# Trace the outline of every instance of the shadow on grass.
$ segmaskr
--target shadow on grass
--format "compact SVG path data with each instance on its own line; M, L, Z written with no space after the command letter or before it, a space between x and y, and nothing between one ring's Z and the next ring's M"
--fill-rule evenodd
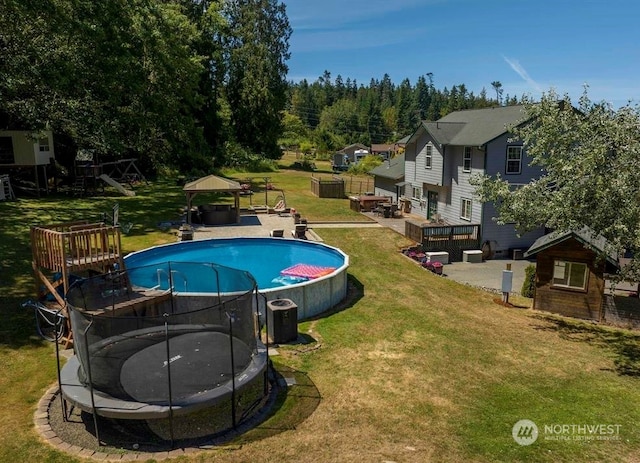
M168 419L146 420L115 420L97 416L100 441L97 437L92 414L72 407L64 420L59 394L55 396L49 407L49 423L58 438L68 444L94 451L122 453L134 452L144 455L180 448L221 449L233 450L251 442L258 441L294 429L309 417L317 408L321 400L320 391L306 374L288 367L280 365L271 369L271 389L269 395L255 404L260 410L250 407L245 410L250 416L240 418L235 428L230 420L232 411L229 401L224 401L211 407L187 415L174 417L171 424ZM226 431L216 432L212 430L227 427ZM171 441L171 432L176 433L176 440Z
M624 330L601 326L580 321L560 318L550 315L540 314L533 317L547 323L540 325L535 329L556 331L562 339L574 342L586 343L612 352L616 374L640 378L640 334Z
M364 297L364 286L357 278L350 274L347 274L347 294L345 298L333 307L321 313L309 318L305 319L305 321L312 321L326 318L333 315L341 312L350 308L354 305L361 299Z

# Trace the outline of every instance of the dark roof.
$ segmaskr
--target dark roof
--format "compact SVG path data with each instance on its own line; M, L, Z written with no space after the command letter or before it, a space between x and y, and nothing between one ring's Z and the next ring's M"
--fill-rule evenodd
M423 122L409 140L413 140L416 135L422 128L432 135L437 142L443 145L472 146L480 146L507 132L509 126L518 124L524 121L525 113L522 105L514 105L480 109L466 110L453 112L434 122Z
M524 257L529 257L549 248L557 245L571 238L576 240L581 243L584 247L604 256L605 254L607 262L617 269L620 268L617 255L607 252L607 240L600 235L596 235L590 228L586 227L578 231L558 232L553 232L538 238L530 248L525 252Z
M394 180L399 180L404 178L405 172L405 159L404 154L400 154L389 160L384 162L380 165L371 170L370 173L374 175L379 177L386 178Z
M388 151L393 151L395 147L395 145L393 144L372 144L371 147L371 151L373 152Z
M353 148L358 149L364 149L368 150L370 148L369 147L363 144L359 143L355 143L347 146L336 152L342 154L346 153L346 151Z

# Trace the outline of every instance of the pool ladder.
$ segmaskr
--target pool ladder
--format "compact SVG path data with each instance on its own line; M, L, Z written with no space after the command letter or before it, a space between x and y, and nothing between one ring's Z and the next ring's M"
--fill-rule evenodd
M188 282L186 276L181 271L177 270L172 270L168 273L165 269L159 268L157 270L157 278L158 284L154 289L161 289L162 275L163 275L167 278L171 291L175 291L175 276L177 275L181 277L184 283L184 291L187 292Z

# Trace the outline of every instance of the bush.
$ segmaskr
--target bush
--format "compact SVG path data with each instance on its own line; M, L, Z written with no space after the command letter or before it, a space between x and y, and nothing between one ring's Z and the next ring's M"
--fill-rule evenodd
M524 297L533 298L535 293L535 280L536 266L532 264L525 267L525 276L521 291L521 295Z

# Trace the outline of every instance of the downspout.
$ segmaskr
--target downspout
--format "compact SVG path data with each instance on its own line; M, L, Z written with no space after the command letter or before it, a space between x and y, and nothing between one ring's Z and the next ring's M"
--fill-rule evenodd
M445 175L446 159L445 152L446 154L446 145L442 144L444 145L441 145L442 150L443 166L441 173L441 180L440 185L444 187L445 185L444 181Z

